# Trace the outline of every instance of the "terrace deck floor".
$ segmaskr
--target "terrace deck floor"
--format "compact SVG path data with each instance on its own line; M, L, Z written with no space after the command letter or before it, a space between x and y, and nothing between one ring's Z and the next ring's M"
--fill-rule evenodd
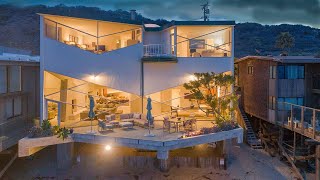
M185 132L183 128L184 127L180 127L180 131L175 133L173 127L170 132L170 133L167 131L163 131L163 126L161 121L155 121L155 128L151 128L151 133L155 135L154 137L146 137L145 135L149 133L148 129L137 126L134 126L133 129L119 128L114 128L113 131L107 131L109 130L104 131L98 130L98 126L94 125L92 129L95 133L95 135L100 136L117 137L135 139L147 140L160 141L165 141L176 140L180 138ZM74 128L74 133L81 134L88 134L91 129L90 125L85 127L80 127ZM211 127L212 125L211 121L197 121L197 130L199 130L203 127Z

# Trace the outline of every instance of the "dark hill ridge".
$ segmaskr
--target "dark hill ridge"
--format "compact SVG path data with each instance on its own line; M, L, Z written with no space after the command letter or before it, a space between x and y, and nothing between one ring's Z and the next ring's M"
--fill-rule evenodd
M105 11L98 8L80 6L70 7L62 5L51 7L49 7L42 5L23 7L18 7L10 5L0 5L0 46L5 46L28 50L31 50L35 54L39 54L39 16L35 13L45 13L79 17L86 18L106 20L130 20L130 13L122 10L109 11ZM235 51L236 57L242 57L248 55L256 55L259 50L261 55L278 55L281 51L274 46L276 36L281 32L289 31L294 36L295 40L295 47L291 49L291 55L315 55L320 49L320 29L312 28L307 26L297 25L263 25L255 23L238 23L235 28ZM137 17L137 21L147 23L154 23L162 25L168 22L165 20L152 20L139 15Z

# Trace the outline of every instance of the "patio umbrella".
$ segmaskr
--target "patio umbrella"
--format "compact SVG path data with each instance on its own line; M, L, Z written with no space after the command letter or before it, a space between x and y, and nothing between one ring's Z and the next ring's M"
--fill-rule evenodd
M91 131L89 132L93 133L92 128L92 121L95 116L95 114L93 110L95 105L94 100L94 98L90 95L89 97L90 101L89 106L89 110L88 117L90 118L91 122Z
M148 125L149 133L144 136L152 137L156 136L155 135L151 133L151 125L153 122L153 118L151 113L152 107L151 103L151 99L152 98L148 97L147 102L147 108L146 106L147 111L147 115Z

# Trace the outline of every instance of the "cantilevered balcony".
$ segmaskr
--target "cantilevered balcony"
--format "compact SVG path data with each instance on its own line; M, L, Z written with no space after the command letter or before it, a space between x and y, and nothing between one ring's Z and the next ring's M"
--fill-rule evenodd
M171 45L159 44L147 44L149 45L144 45L144 55L142 59L142 61L147 62L177 62L177 60L176 56L172 50L173 49L169 46Z

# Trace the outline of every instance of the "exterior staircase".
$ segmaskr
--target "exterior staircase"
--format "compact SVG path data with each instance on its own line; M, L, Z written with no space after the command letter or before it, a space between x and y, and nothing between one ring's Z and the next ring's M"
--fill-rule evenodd
M240 116L241 116L244 122L244 127L246 131L245 136L246 134L246 140L250 147L254 149L262 149L261 140L257 138L253 130L249 120L247 116L242 107L239 107L240 112Z

